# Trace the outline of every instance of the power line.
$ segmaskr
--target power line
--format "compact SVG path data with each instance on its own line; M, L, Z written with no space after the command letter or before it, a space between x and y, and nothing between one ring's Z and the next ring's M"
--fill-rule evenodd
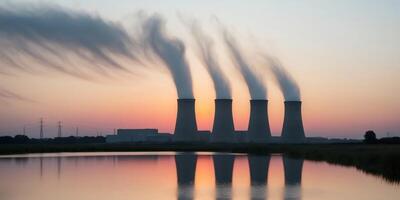
M58 124L58 137L62 137L62 128L61 121L59 121Z

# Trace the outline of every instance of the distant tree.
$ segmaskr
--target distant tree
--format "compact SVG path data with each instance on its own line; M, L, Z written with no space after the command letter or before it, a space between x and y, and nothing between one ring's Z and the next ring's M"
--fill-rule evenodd
M364 142L368 144L373 144L377 143L378 140L377 140L375 132L371 130L368 130L364 135Z
M13 142L13 137L9 136L1 136L0 139L0 144L9 144Z

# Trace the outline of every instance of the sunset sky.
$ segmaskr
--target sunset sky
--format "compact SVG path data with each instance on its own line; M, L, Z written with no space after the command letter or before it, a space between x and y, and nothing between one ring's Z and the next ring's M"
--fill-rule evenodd
M139 1L125 0L118 1L94 0L48 0L44 1L24 0L6 1L0 1L0 7L55 5L65 9L97 15L106 20L121 24L128 32L133 31L138 12L144 12L149 14L158 13L167 20L167 31L170 36L182 39L186 46L186 55L192 75L194 96L196 100L196 116L199 130L208 130L212 128L215 94L211 79L199 60L193 40L182 22L182 18L196 18L216 42L216 51L221 65L231 84L232 89L234 122L236 130L246 130L249 117L249 93L243 80L229 59L218 32L221 22L236 36L249 60L263 78L268 89L269 117L272 135L280 135L283 119L283 96L263 62L258 62L260 53L267 51L280 59L283 64L299 85L303 104L303 119L306 136L361 138L365 131L371 129L377 133L378 137L400 135L400 1L351 0L325 1L313 0L307 1L277 0L271 1L259 0L251 1L225 0L216 1L158 0ZM95 80L89 81L51 70L43 70L33 73L15 70L12 74L0 74L0 91L11 91L19 96L7 97L0 97L0 135L13 135L21 133L24 125L28 136L39 137L39 119L43 118L45 125L45 137L56 137L57 122L62 120L64 136L75 134L75 128L79 127L81 134L91 135L112 133L114 128L157 128L163 132L173 132L175 124L177 94L172 80L164 66L141 66L128 60L122 64L127 68L132 69L133 73L115 72L112 77L95 75Z

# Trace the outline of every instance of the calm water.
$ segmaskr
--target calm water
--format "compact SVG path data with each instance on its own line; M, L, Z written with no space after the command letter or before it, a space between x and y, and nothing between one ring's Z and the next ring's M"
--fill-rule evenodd
M249 156L241 154L212 154L204 153L192 154L170 153L62 153L58 154L36 154L14 157L0 157L0 200L71 200L82 199L89 200L152 199L279 199L364 199L400 199L400 185L388 183L380 178L365 174L353 168L330 165L325 163L291 159L280 155L264 156Z

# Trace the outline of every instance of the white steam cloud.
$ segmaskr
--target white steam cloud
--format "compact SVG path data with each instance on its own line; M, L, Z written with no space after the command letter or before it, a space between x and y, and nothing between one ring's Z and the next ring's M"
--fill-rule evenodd
M49 69L64 73L81 78L88 78L87 74L83 73L81 68L73 64L67 54L78 58L84 61L91 63L89 69L100 74L106 74L107 70L116 70L129 71L114 59L114 56L119 56L134 60L137 58L132 54L134 43L132 39L121 25L84 12L71 11L61 7L45 5L24 5L19 4L11 6L0 6L0 72L5 74L10 70L21 70L30 72L34 71L31 60L44 69ZM22 58L29 58L30 62L22 62Z
M151 53L155 54L167 67L172 77L175 84L178 96L181 99L190 99L194 98L193 95L192 80L188 63L185 57L185 46L183 42L177 38L170 37L167 33L165 27L165 20L161 16L157 15L151 15L153 16L146 17L143 21L143 37L144 43L151 51Z
M6 89L0 88L0 101L15 100L17 101L30 102L32 103L36 101L33 101L33 100L26 97L22 96L21 95L14 92Z
M206 68L213 81L214 86L217 99L231 99L232 97L231 92L231 88L229 82L227 78L223 73L218 63L216 53L214 50L214 43L211 37L207 36L204 32L200 26L197 21L193 21L189 26L192 34L194 38L200 52L200 57L203 64Z
M236 67L238 68L246 83L252 99L255 100L262 100L267 98L267 90L266 86L262 81L254 72L251 68L251 67L245 59L240 48L239 47L236 40L227 30L223 30L223 35L224 41L228 49L231 56L231 58Z
M283 94L286 101L300 101L301 99L300 90L298 85L291 75L288 72L277 58L273 58L269 56L265 56L269 64L271 71L273 74L275 79L279 86L279 87Z

